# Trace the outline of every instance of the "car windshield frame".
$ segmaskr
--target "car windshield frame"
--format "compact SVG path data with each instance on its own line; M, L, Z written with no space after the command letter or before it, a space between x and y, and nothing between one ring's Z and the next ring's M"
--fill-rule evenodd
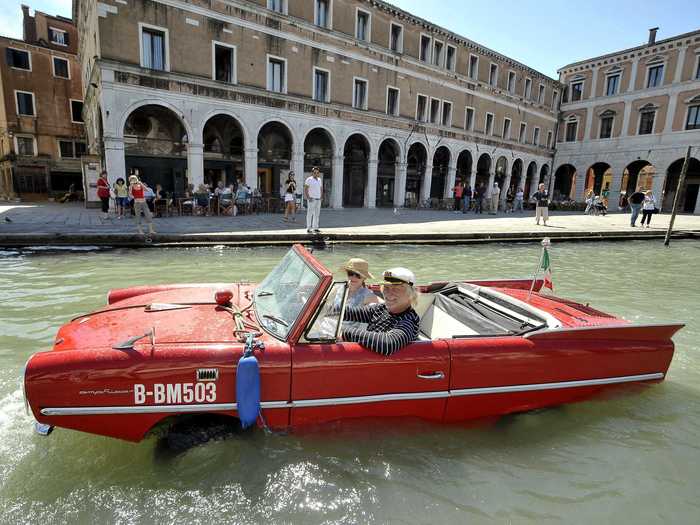
M292 340L299 337L299 324L305 325L308 317L314 315L322 298L331 280L331 273L314 258L306 249L299 245L295 245L256 287L254 294L254 308L257 319L262 329L271 336L282 341Z

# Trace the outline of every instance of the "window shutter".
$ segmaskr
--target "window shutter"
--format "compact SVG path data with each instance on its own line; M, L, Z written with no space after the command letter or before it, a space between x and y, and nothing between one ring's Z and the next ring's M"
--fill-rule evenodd
M8 66L12 66L13 64L13 50L9 48L6 48L6 61Z
M66 46L69 46L70 44L69 33L67 32L65 33L64 34L64 42Z

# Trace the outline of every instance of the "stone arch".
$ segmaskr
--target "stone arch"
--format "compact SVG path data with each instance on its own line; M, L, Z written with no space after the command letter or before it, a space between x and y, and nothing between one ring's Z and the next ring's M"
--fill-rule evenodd
M570 164L562 164L556 169L554 177L554 183L551 195L551 200L559 202L569 200L574 200L575 196L576 180L576 168Z
M586 197L591 190L594 195L602 195L607 181L608 187L612 180L612 167L607 162L596 162L587 169L585 182L584 197Z
M448 184L448 172L451 160L451 152L449 148L443 145L437 148L434 153L432 163L433 165L431 181L430 194L430 199L440 199L444 198Z
M473 157L471 151L468 149L463 149L457 154L456 171L456 178L461 180L466 186L471 184L471 176L473 168Z
M331 132L325 127L319 126L308 130L304 137L303 149L304 153L303 168L303 173L296 173L297 187L301 190L304 181L313 168L317 167L321 173L323 189L322 198L322 206L329 206L331 197L333 193L333 183L332 176L336 145L335 138Z
M144 99L133 103L126 108L122 114L118 122L118 127L116 131L118 137L123 137L124 128L129 117L137 110L146 106L160 106L169 110L176 116L187 133L188 137L192 137L196 136L192 123L188 121L183 112L182 109L167 101L159 98L155 99Z
M629 163L624 169L619 188L620 193L628 197L638 189L645 190L652 190L653 180L656 173L656 169L649 161L639 159Z
M532 159L528 164L528 165L525 177L524 192L524 200L527 201L530 197L536 190L538 181L537 174L537 163Z
M400 145L396 139L387 136L380 143L378 149L377 181L375 203L375 207L393 207L396 187L396 176L398 172L398 165L402 157Z
M511 174L510 187L514 193L516 191L524 186L523 171L523 162L521 158L516 158L513 163L511 167Z
M214 117L220 115L224 115L232 118L238 125L242 131L244 139L244 147L250 137L248 128L245 119L235 112L227 109L216 109L206 112L197 124L196 128L201 136L204 132L204 128L209 121Z
M203 121L202 131L204 182L214 188L220 181L227 186L235 184L237 180L245 178L245 132L239 120L227 113L212 113L207 120Z
M368 165L371 153L371 144L367 136L362 133L353 133L346 139L344 147L343 192L343 207L361 207L366 205L368 184Z
M506 156L500 156L496 161L494 182L497 183L501 191L505 194L504 186L506 179L508 168L508 162Z
M482 153L479 157L477 162L476 171L475 187L477 188L481 185L483 185L483 191L486 192L488 188L490 177L492 162L491 156L487 153Z
M277 197L281 194L282 184L291 166L292 152L295 144L293 132L289 126L282 121L271 119L258 128L257 137L258 158L257 173L257 187L261 193Z
M415 141L409 147L406 154L406 171L405 206L410 207L416 207L420 203L421 197L421 190L428 160L428 149L422 141Z
M180 114L172 109L170 104L159 103L155 104L136 103L132 111L127 114L120 132L124 139L125 175L136 174L151 187L161 186L164 191L174 194L183 194L188 184L186 177L188 165L187 156L189 143L192 137Z
M695 213L699 206L698 191L700 187L700 160L690 157L685 181L683 185L680 189L680 193L678 205L678 212L683 213ZM678 182L681 170L684 162L684 158L680 158L670 164L667 173L661 200L657 195L657 206L659 203L664 210L670 212L672 209L675 195L678 190Z

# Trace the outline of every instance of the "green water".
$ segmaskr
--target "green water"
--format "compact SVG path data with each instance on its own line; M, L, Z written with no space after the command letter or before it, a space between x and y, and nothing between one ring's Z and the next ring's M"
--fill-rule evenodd
M496 424L471 426L440 426L417 422L364 422L332 426L313 433L266 436L263 432L201 447L168 461L156 456L154 439L135 444L59 429L46 439L34 434L31 419L24 411L18 377L29 354L49 347L58 327L77 314L103 305L109 288L151 283L259 280L285 253L280 249L163 249L74 253L10 252L0 253L0 523L209 523L213 522L248 523L700 523L700 323L698 319L700 262L700 242L682 241L667 249L655 242L565 244L553 246L552 259L557 293L639 322L685 321L689 325L675 337L676 353L666 382L617 397L504 418ZM455 278L516 277L530 275L540 254L537 245L493 245L474 247L345 247L316 253L333 270L352 255L365 257L375 275L388 266L403 265L414 269L420 281Z

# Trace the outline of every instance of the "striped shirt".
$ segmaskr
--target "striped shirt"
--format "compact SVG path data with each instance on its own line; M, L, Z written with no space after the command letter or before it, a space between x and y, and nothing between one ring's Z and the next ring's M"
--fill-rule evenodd
M351 327L343 329L342 336L345 341L357 342L375 352L384 355L390 355L417 339L420 318L411 307L399 314L391 314L387 309L385 304L372 304L367 306L357 307L346 307L345 311L344 320L367 323L367 329Z

